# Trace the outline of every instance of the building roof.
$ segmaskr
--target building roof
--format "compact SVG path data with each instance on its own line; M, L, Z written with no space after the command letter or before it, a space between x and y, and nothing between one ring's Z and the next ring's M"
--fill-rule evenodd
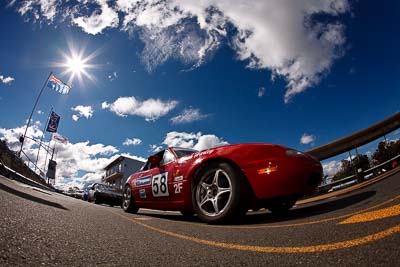
M112 160L104 169L105 170L109 169L111 166L115 165L120 162L124 160L124 159L128 159L133 160L142 163L146 162L145 161L145 159L139 157L122 154L124 155L119 155L116 159Z

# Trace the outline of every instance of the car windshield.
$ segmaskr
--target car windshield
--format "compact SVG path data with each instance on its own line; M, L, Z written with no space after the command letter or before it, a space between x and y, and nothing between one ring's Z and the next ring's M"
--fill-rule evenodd
M172 148L177 156L178 158L198 152L197 150L182 148Z

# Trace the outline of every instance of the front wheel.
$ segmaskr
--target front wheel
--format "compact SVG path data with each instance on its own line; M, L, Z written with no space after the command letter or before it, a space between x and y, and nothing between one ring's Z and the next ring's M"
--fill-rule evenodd
M122 207L125 212L136 213L138 210L139 209L135 204L133 199L130 185L127 185L125 188L122 198Z
M220 223L239 218L246 213L248 207L249 189L244 176L235 168L229 164L221 162L207 166L208 169L195 178L192 194L194 210L200 219L208 223Z

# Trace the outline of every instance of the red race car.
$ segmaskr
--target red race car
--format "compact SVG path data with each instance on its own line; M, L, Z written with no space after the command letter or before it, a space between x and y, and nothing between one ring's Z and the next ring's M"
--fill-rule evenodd
M267 144L240 144L236 145L229 145L205 150L200 152L184 148L168 148L150 156L140 171L131 175L128 180L124 190L122 207L124 211L136 213L139 208L180 211L184 215L191 215L196 214L202 220L209 223L219 223L238 218L246 213L248 209L267 208L274 213L280 213L289 210L301 196L315 191L322 180L323 174L322 167L319 161L310 155L283 146Z

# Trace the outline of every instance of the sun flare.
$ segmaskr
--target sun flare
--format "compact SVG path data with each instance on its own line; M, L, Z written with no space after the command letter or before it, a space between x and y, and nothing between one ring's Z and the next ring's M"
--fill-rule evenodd
M68 44L69 51L66 53L62 51L60 52L63 58L63 62L57 62L53 65L56 67L63 68L63 71L61 72L61 76L68 76L68 84L72 85L73 82L76 78L82 86L85 80L90 80L95 83L95 77L90 72L90 70L101 67L98 65L94 64L90 61L99 55L100 51L101 50L97 50L85 56L85 50L86 46L81 47L80 49L76 49L72 41L69 41Z

